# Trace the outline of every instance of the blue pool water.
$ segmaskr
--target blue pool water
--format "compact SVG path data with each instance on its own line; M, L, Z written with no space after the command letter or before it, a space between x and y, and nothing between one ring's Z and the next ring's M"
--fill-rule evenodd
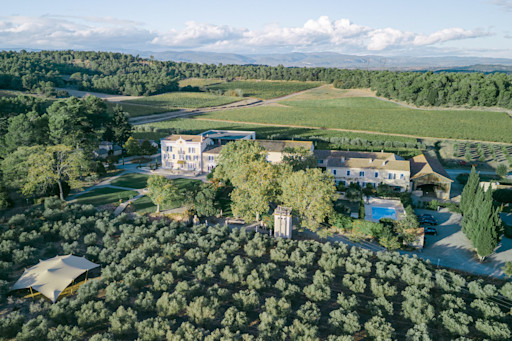
M372 212L372 218L374 221L378 221L382 218L390 218L396 220L396 212L394 208L377 207L373 207L371 208Z

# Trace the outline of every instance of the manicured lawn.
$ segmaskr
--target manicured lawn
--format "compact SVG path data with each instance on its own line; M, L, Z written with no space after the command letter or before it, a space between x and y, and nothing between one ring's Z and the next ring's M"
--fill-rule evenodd
M173 179L172 182L177 186L179 190L191 190L195 187L201 184L202 181L193 179L181 178L176 178L178 179Z
M156 211L156 205L154 205L150 198L145 196L132 202L133 210L140 214L151 213ZM192 179L179 178L172 180L177 186L180 191L191 190L196 186L200 185L201 181ZM177 208L183 206L183 202L177 201L161 207L161 211L171 209Z
M90 204L98 206L109 204L118 203L121 198L124 202L125 201L139 194L135 191L124 190L105 187L106 188L97 188L90 191L80 196L76 200L76 202L82 204Z
M124 103L133 103L149 105L167 109L188 108L199 108L223 105L239 101L243 98L237 97L225 96L208 93L194 92L174 92L141 98L123 102Z
M112 185L137 189L145 188L147 185L147 180L149 176L145 174L135 173L130 173L121 176L111 182Z
M254 97L263 99L267 99L279 97L320 86L323 83L317 82L284 81L264 81L244 80L242 81L234 81L208 86L209 89L226 91L229 90L241 89L245 97Z
M155 212L156 210L156 205L154 205L150 198L146 196L144 196L132 202L132 204L133 210L140 214L151 213ZM168 206L162 207L161 206L161 210L176 208L171 205Z
M392 133L415 135L423 137L467 139L512 143L512 120L505 112L494 112L470 110L420 110L408 108L391 103L368 97L344 98L320 100L291 100L278 102L284 106L263 106L248 108L219 111L208 113L200 117L205 118L274 124L286 124L311 127L353 129Z

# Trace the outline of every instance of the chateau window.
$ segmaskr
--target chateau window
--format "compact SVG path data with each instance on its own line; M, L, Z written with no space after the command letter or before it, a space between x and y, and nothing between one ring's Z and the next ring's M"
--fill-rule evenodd
M337 172L334 168L332 171L333 176L334 174L335 176Z
M379 174L378 172L375 172L375 178L378 178Z
M350 170L347 170L347 176L350 176Z
M364 171L360 171L359 174L359 176L364 177L365 176L365 172Z

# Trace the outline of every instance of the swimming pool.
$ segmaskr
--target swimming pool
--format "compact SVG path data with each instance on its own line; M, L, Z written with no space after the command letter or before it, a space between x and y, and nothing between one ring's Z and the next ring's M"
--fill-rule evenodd
M396 214L396 212L394 208L379 207L373 207L371 208L372 212L372 219L377 222L382 218L389 218L395 220L397 219Z

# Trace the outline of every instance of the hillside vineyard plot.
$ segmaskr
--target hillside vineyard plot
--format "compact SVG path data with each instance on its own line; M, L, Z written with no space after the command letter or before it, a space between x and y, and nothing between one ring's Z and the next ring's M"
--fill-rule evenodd
M462 336L472 339L508 340L511 336L512 283L465 277L449 271L436 269L421 260L386 252L376 253L338 243L322 243L314 241L276 240L268 236L222 226L186 226L164 220L151 220L145 217L132 219L124 215L114 218L109 211L97 211L91 206L70 205L61 209L59 202L49 201L45 206L13 217L5 223L2 232L1 266L0 337L22 340L67 339L84 340L96 335L95 340L121 339L126 340L321 340L386 339L452 340ZM86 256L89 260L101 264L101 278L92 279L80 287L77 294L62 298L52 305L41 299L24 299L19 292L7 301L7 289L29 265L63 252Z
M345 132L317 129L277 127L238 123L234 122L212 121L204 119L200 115L200 119L175 119L147 124L136 128L135 136L138 138L147 138L156 139L167 136L175 132L187 134L198 134L207 130L214 129L239 130L247 130L256 131L257 137L261 139L300 139L307 139L312 136L316 136L326 138L331 138L344 137L353 139L358 138L370 141L385 141L389 140L407 143L416 143L417 139L406 137Z
M209 86L208 89L226 91L240 89L245 97L254 97L262 99L269 99L283 96L320 86L323 83L317 82L280 81L232 81Z
M223 105L239 101L243 98L238 97L217 95L209 93L191 92L175 92L158 95L145 97L143 98L126 101L123 103L131 103L147 105L162 108L172 109L181 108L199 108Z
M343 98L327 100L291 100L279 102L282 106L265 106L208 113L202 116L206 118L248 122L297 125L301 126L363 130L411 135L423 137L465 139L512 143L512 119L506 113L468 110L420 110L407 108L373 98Z

